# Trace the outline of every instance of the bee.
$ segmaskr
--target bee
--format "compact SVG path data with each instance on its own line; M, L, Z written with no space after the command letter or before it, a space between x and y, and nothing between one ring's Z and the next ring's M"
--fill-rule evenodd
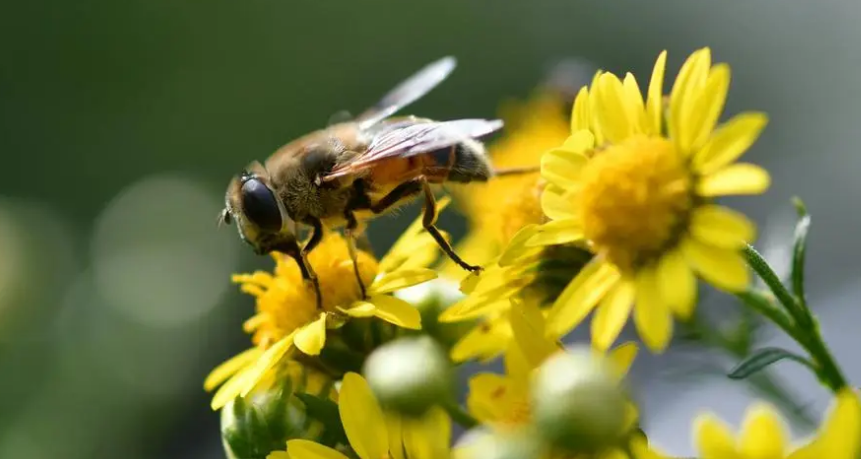
M447 256L467 271L477 271L479 267L467 263L455 252L436 226L436 208L432 185L442 185L448 182L485 182L496 174L479 140L503 127L503 121L494 119L461 119L450 121L439 121L411 116L392 117L396 112L425 95L448 77L457 64L453 57L445 57L426 66L394 88L375 105L354 119L336 124L301 137L281 147L262 164L255 161L230 181L220 219L225 225L235 221L241 238L259 254L277 251L295 258L304 280L313 282L319 305L321 300L316 275L306 257L320 243L325 228L343 228L361 291L365 295L365 287L358 275L356 242L364 222L420 197L424 200L423 227L434 239ZM299 224L310 229L310 235L301 247L297 235Z

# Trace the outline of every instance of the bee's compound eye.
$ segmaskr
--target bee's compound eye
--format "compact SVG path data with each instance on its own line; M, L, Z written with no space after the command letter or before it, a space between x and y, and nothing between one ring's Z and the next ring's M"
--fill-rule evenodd
M262 229L274 232L280 230L282 223L280 211L273 193L266 185L256 178L251 178L243 183L241 190L242 194L242 203L244 212L247 218Z

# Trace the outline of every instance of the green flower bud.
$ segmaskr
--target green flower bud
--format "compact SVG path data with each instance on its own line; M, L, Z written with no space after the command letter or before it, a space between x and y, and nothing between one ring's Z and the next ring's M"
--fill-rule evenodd
M544 457L540 438L528 429L522 429L505 432L485 432L479 433L477 438L458 445L456 449L460 452L459 456L470 459L522 459Z
M578 348L555 354L546 360L537 371L536 379L532 387L532 396L535 419L539 433L551 446L577 453L594 453L618 444L624 435L626 417L627 397L619 379L607 362L588 348Z
M464 294L460 291L457 283L442 278L438 278L433 280L402 289L394 293L396 297L408 302L418 309L421 315L422 330L414 333L430 335L448 349L473 327L472 321L441 323L438 319L439 315L449 307L458 301L464 298Z
M450 363L445 352L438 343L428 336L401 338L381 346L370 355L365 363L363 372L366 379L381 405L385 408L409 416L420 416L433 406L451 397L452 380Z
M326 438L327 427L319 422L318 415L303 397L319 397L324 401L334 391L333 387L334 383L319 373L295 362L290 362L269 379L264 381L246 397L239 397L228 403L221 411L221 426L222 442L228 459L265 459L270 452L284 449L287 441L291 439L315 439ZM336 413L338 408L333 404Z

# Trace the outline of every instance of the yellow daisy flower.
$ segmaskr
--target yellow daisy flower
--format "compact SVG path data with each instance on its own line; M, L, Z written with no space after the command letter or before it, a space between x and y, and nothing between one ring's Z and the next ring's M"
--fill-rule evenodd
M548 317L554 335L566 334L596 308L591 327L594 345L605 350L615 341L633 308L634 321L645 344L654 351L664 350L672 336L672 315L685 319L691 315L696 297L696 275L724 290L737 291L747 288L750 275L740 249L754 238L755 227L745 216L712 203L718 196L762 193L770 185L767 171L750 164L732 164L754 143L767 122L764 113L742 113L717 127L729 87L730 71L726 64L712 65L708 47L694 52L682 66L665 105L662 90L667 52L661 53L654 67L645 102L634 76L628 73L623 80L610 73L598 73L590 88L582 88L573 105L571 135L562 145L542 156L542 175L549 183L541 197L543 210L552 221L542 226L526 245L539 246L585 241L597 257L561 292Z
M795 447L790 446L786 427L774 408L764 403L757 404L748 409L737 440L727 425L711 415L705 415L698 418L695 425L695 444L701 459L857 459L861 453L861 403L857 394L852 390L847 388L837 394L827 419L821 427L818 434L806 443Z
M446 459L449 455L449 444L451 437L451 421L442 409L436 408L428 412L423 418L416 420L401 419L383 411L364 378L356 373L347 373L343 380L339 396L339 413L348 440L352 449L360 459ZM348 459L347 455L329 447L307 440L298 439L287 441L287 451L272 452L266 459Z
M234 397L247 395L262 378L296 349L306 355L317 356L325 345L327 330L340 327L350 318L375 317L400 327L411 329L421 329L419 311L405 301L390 295L394 291L437 278L436 272L427 268L438 256L437 244L422 228L420 220L416 220L399 239L379 263L368 253L358 252L359 272L367 289L367 298L362 298L345 241L336 232L326 234L318 247L309 254L309 261L318 277L322 296L322 310L317 310L314 288L303 281L298 267L293 259L281 254L273 254L277 264L274 273L259 272L234 276L234 281L240 283L243 291L256 297L256 314L245 322L244 329L253 335L252 340L255 346L230 359L212 371L203 385L208 392L221 386L212 399L212 409L218 409ZM449 202L446 198L438 204L440 210Z
M457 251L465 258L482 264L491 260L499 254L516 232L528 224L546 221L541 210L540 196L544 183L537 171L533 173L505 176L493 179L483 184L471 184L467 187L451 187L461 212L467 217L469 228L467 235L456 246ZM537 167L544 152L560 144L568 135L569 126L565 114L565 102L553 91L540 91L525 101L511 101L502 106L500 113L506 124L506 135L488 146L488 153L497 168ZM446 259L443 272L459 279L463 271Z

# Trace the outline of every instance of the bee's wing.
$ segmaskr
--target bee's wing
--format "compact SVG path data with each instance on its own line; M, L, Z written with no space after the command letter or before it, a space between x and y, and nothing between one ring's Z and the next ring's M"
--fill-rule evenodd
M448 77L456 65L456 58L447 56L426 66L391 90L375 105L358 116L356 120L360 124L360 128L365 129L392 115L401 109L422 97Z
M395 157L407 157L432 152L455 145L466 140L478 138L488 135L502 128L503 124L502 120L468 119L440 122L403 122L393 123L377 134L371 141L365 152L351 160L336 167L322 178L324 181L355 173L368 168L380 160Z

